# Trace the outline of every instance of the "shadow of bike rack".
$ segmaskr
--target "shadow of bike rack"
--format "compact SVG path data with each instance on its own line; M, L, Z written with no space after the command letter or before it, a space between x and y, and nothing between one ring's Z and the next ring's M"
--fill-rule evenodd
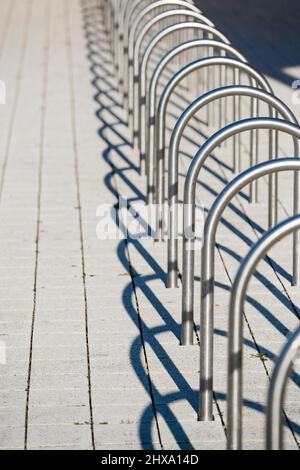
M300 216L297 215L277 225L263 236L250 250L242 262L235 278L230 299L229 318L228 376L228 414L227 418L228 450L238 450L242 448L242 357L243 346L242 342L243 336L243 309L248 286L251 277L255 270L257 265L274 245L290 234L300 230ZM297 344L299 348L299 328L280 356L273 377L269 394L268 419L268 435L267 446L273 448L280 447L282 443L281 421L280 415L284 390L290 365L295 353L293 346ZM274 430L270 429L270 425L274 426Z

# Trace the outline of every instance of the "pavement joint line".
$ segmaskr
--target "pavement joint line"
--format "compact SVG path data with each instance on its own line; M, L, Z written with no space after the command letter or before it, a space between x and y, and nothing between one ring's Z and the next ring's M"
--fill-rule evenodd
M69 0L64 3L64 8L66 24L66 33L69 68L69 81L71 93L71 118L74 159L74 166L76 185L78 212L78 218L80 237L81 252L82 272L85 312L85 324L87 363L88 392L89 398L90 424L92 447L94 451L96 447L95 440L92 393L91 372L89 336L88 302L87 297L86 275L84 243L82 206L81 201L81 191L79 165L79 152L77 138L77 112L75 87L73 67L74 62L73 55L73 47L71 31L70 14L71 7L70 6Z
M26 395L25 422L24 437L24 449L27 450L28 442L29 413L30 397L30 392L32 369L34 335L34 331L36 315L37 285L39 260L40 223L41 215L41 207L42 189L43 173L44 151L45 129L45 123L47 104L48 76L49 52L50 22L50 5L48 1L45 3L44 20L46 25L44 38L45 38L44 48L45 54L43 68L43 81L42 102L40 136L40 146L38 168L38 180L37 203L37 216L36 227L35 250L35 263L33 289L34 293L33 298L33 304L32 319L30 339L30 345L29 358L28 373ZM30 7L33 8L33 0L31 0Z

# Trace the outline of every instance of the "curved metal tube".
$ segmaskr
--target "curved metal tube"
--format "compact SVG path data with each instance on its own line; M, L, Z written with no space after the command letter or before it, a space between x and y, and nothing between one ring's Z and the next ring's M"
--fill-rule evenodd
M171 136L169 148L169 158L168 175L169 179L168 188L169 226L168 253L168 269L167 288L173 288L178 287L178 231L177 227L178 215L178 165L180 144L183 133L191 118L200 110L215 100L230 96L247 96L262 100L282 114L282 117L293 123L298 124L297 120L285 104L269 93L252 87L242 86L228 86L211 91L196 99L183 113L177 122ZM246 64L238 63L241 70L246 71L249 76L257 81L257 84L265 90L270 89L265 82L256 71ZM159 175L158 180L158 188L159 192L158 201L160 207L163 203L163 185L161 181L163 175ZM160 148L158 153L164 157L165 148Z
M300 327L298 327L289 338L284 347L276 363L272 376L268 394L267 415L266 438L266 446L267 450L282 450L283 446L283 433L282 412L287 381L293 369L294 361L299 360L300 352Z
M125 51L128 57L128 45L129 33L129 29L131 22L132 17L140 5L143 9L145 7L145 3L147 3L151 4L151 0L141 0L132 0L127 2L127 7L125 11L123 25L123 47L124 53Z
M189 17L199 21L199 23L195 22L188 22L183 24L190 26L181 27L180 23L177 23L158 33L153 39L147 47L146 52L149 46L151 50L150 51L149 56L155 46L163 39L173 32L185 29L191 29L196 30L199 25L206 25L207 29L201 29L216 34L213 34L221 40L225 39L225 42L229 43L226 37L210 26L208 25L209 21L206 17L197 12L190 11L186 9L187 10L170 10L159 14L148 22L139 33L134 45L133 64L129 61L129 87L128 91L129 99L129 115L133 115L134 119L133 132L134 135L138 135L139 131L139 103L138 98L141 76L139 72L140 70L140 51L143 40L151 28L156 24L164 20L173 16L180 17ZM145 76L143 80L147 80Z
M224 65L219 61L227 58L213 57L198 60L187 65L177 72L165 87L160 98L157 110L156 109L156 100L158 81L164 69L172 59L182 52L195 48L204 47L214 48L229 53L242 62L247 62L243 55L228 44L212 40L203 39L190 41L178 46L168 53L160 62L156 68L150 82L149 99L149 107L147 114L146 122L141 124L144 126L147 137L147 150L146 157L148 169L148 201L150 204L154 202L155 186L155 163L159 162L162 163L162 155L155 155L155 148L161 149L165 147L164 143L165 135L165 125L166 109L172 92L182 79L191 73L202 68L217 65Z
M121 50L123 53L123 48L128 50L129 27L130 27L132 17L135 12L139 6L144 7L146 3L151 4L151 0L128 0L124 0L125 7L124 5L123 24L122 22L123 30L122 28L123 35L122 40L124 44L122 49ZM188 2L186 3L194 4L193 0L185 0ZM198 11L201 13L200 9L198 7Z
M214 312L215 246L217 228L224 211L232 199L245 187L263 176L277 174L283 171L300 171L300 158L284 158L261 163L247 170L239 175L229 184L224 189L216 199L209 212L205 225L203 235L203 243L201 253L201 316L200 320L201 330L201 336L200 340L201 348L200 373L199 418L202 421L210 421L213 417L212 413L213 405L213 366ZM299 202L296 198L294 201L294 214L299 214Z
M142 161L145 161L146 147L146 137L145 132L146 114L146 107L147 95L146 86L147 68L151 53L160 41L170 34L175 31L180 31L186 29L200 30L203 32L209 33L219 40L227 44L231 44L229 41L224 35L214 28L208 25L191 22L184 22L170 27L156 35L148 45L143 56L140 68L140 72L135 81L139 82L140 85L138 95L138 98L135 94L134 114L138 108L139 110L139 120L138 124L139 146Z
M113 6L112 2L109 2L108 5L108 30L107 30L110 42L111 47L112 46L113 40L113 31L114 17L114 13Z
M129 70L130 66L132 66L134 51L135 36L138 29L144 18L151 13L158 9L162 7L164 8L170 6L182 7L195 12L199 14L199 9L195 6L185 0L159 0L153 3L152 3L139 12L134 19L129 28L129 35L128 42L126 50L124 48L124 56L125 54L124 63L125 67L124 74L124 86L126 94L125 98L127 103L127 98L129 87Z
M144 7L147 0L132 0L131 2L127 1L127 7L124 14L123 27L120 37L120 45L119 43L120 51L120 55L122 58L122 71L125 76L128 72L128 50L129 32L129 28L131 23L131 19L134 13L135 13L139 6ZM124 100L128 100L128 90L124 88ZM122 79L123 86L124 84L124 76ZM148 3L152 2L149 0Z
M267 233L252 247L247 255L242 262L239 269L234 282L230 301L229 318L229 337L228 360L228 408L227 412L228 416L227 420L228 432L228 449L233 450L239 450L242 446L242 362L243 340L243 311L246 293L250 278L259 262L278 241L300 229L300 216L298 215L287 220L279 224Z
M118 77L119 75L119 46L118 42L119 34L119 17L120 19L119 13L121 0L115 0L114 5L114 20L112 34L113 32L113 39L112 43L113 47L113 54L115 65L116 73Z
M131 47L129 45L129 57L128 61L129 65L128 70L128 92L129 122L129 126L133 132L133 137L138 136L138 128L139 118L137 114L139 109L134 100L134 95L138 95L139 81L139 65L140 51L143 40L151 28L158 23L173 16L186 16L191 18L198 19L201 24L210 24L211 22L204 16L197 12L192 11L188 9L183 10L176 9L172 10L169 10L159 14L147 22L139 33L133 46L133 58L130 57L130 51ZM178 25L174 25L178 27L174 30L179 29Z
M117 43L117 52L118 60L119 68L118 66L119 76L118 74L119 81L119 85L123 87L123 80L124 60L124 56L123 52L124 46L124 27L125 15L127 11L129 2L126 0L122 0L120 1L119 10L118 30Z
M255 118L251 119L247 119L231 124L217 132L206 141L194 158L189 168L185 183L184 192L183 253L183 268L182 277L183 281L182 304L182 335L185 339L189 345L193 331L194 295L194 243L193 235L195 223L195 206L196 184L201 170L207 158L213 153L216 148L229 138L246 131L265 129L284 132L299 140L300 138L300 129L297 125L281 120L270 118ZM293 243L295 257L294 262L294 272L298 283L299 265L298 236L295 236ZM299 187L298 182L299 178L298 173L295 182L294 194L299 195ZM299 202L295 196L295 207L299 208ZM192 233L192 236L188 236L188 232ZM271 200L268 207L272 206ZM295 152L299 150L298 145Z

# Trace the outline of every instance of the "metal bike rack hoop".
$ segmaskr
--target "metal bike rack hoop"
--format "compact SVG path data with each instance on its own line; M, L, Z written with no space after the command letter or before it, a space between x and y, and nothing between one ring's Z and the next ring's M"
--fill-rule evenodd
M297 120L285 104L264 90L269 89L265 81L260 79L260 75L253 69L249 65L238 62L240 70L247 71L248 76L257 80L257 84L262 87L262 91L257 88L242 86L233 86L223 87L209 92L193 101L190 106L186 109L177 121L171 136L169 148L169 156L168 175L169 179L168 188L168 204L170 211L170 221L168 245L168 266L167 287L170 288L178 287L178 242L177 238L178 200L178 166L180 142L184 131L192 117L200 110L215 100L231 96L246 96L258 99L267 103L270 108L270 117L272 117L271 111L273 107L281 114L283 118L298 125ZM158 167L158 202L159 207L163 204L163 195L164 191L163 178L160 167ZM164 158L165 151L164 144L158 150L158 155Z
M166 19L174 16L179 17L186 17L193 18L194 22L190 21L185 23L183 28L180 23L175 24L160 31L157 34L147 46L146 51L150 48L150 52L146 55L149 57L154 47L161 41L169 35L174 32L180 31L184 29L193 29L194 31L201 28L196 26L205 26L207 28L202 27L202 31L211 33L220 40L225 40L223 41L229 44L229 42L226 37L211 26L210 25L211 22L204 16L198 12L186 10L173 9L159 14L146 23L139 33L134 45L133 60L129 59L128 82L128 97L129 115L133 114L135 118L133 130L136 136L138 132L139 116L139 103L138 99L139 89L142 84L140 83L142 75L140 77L140 64L139 62L142 42L151 28L155 25Z
M139 83L138 97L135 94L134 101L134 115L138 109L138 115L139 122L136 125L135 131L138 131L139 143L139 149L143 159L146 153L146 137L140 135L145 131L146 113L146 103L147 97L146 84L147 68L150 56L152 52L160 41L173 32L188 29L198 30L212 35L215 39L223 42L227 44L230 44L229 40L221 33L216 29L208 25L194 22L184 22L169 27L165 30L157 34L147 46L141 61L140 69L135 76L134 81Z
M238 450L242 448L242 365L243 343L243 311L247 289L251 277L255 270L258 263L268 252L275 244L290 234L300 229L300 216L298 215L279 224L264 235L250 250L242 262L236 276L233 286L230 300L229 319L229 337L228 360L228 416L227 420L228 442L228 450ZM278 392L282 385L282 378L278 378L279 382L275 382L276 387L274 391Z
M136 0L127 1L127 7L124 12L123 23L122 31L120 32L119 41L119 46L121 62L122 71L125 76L129 72L127 71L128 59L128 49L129 33L129 29L132 17L138 8L140 6L145 7L146 1ZM128 91L124 89L124 96L127 100L127 95ZM124 76L122 79L122 83L124 83ZM151 0L147 3L151 3Z
M151 79L149 94L149 106L147 106L145 122L141 122L141 127L144 128L144 137L148 134L146 158L148 167L148 201L150 204L154 202L155 184L154 179L154 167L156 161L161 161L161 158L155 157L156 148L164 148L166 108L172 93L181 80L193 72L205 67L224 64L220 62L226 58L222 57L211 57L197 60L187 65L178 71L168 83L162 92L156 111L156 98L158 82L163 71L170 61L182 52L195 48L208 47L218 49L224 52L229 53L242 62L247 63L246 58L229 44L218 41L203 39L192 40L178 46L165 55L157 66Z
M159 0L147 6L137 13L132 22L128 27L128 39L124 37L124 42L128 44L124 44L124 77L126 81L128 79L129 69L130 65L132 65L133 60L135 37L136 33L144 18L159 8L172 7L172 6L185 8L194 12L199 13L199 9L195 6L185 0ZM125 93L125 101L127 101L127 98L129 83L124 83Z
M300 354L300 327L298 327L292 334L286 343L276 363L272 376L268 394L267 413L266 440L266 446L267 450L282 450L283 446L283 420L282 411L284 402L284 398L288 379L290 375L296 360L299 360Z
M204 229L201 262L201 317L200 321L201 329L201 335L200 339L201 349L200 374L199 417L200 421L208 421L212 419L213 397L213 363L214 319L214 284L215 272L214 274L216 232L224 211L231 201L243 188L262 177L277 174L284 171L300 171L300 158L282 158L284 159L272 160L261 163L250 168L238 176L229 184L225 188L216 199L208 214ZM299 203L297 199L294 199L294 214L299 214Z
M183 284L182 293L182 339L186 342L183 344L191 344L192 338L192 327L194 319L194 261L195 257L194 250L194 238L186 236L189 230L193 233L195 222L195 201L197 180L207 158L213 153L216 148L228 139L242 132L261 129L272 130L285 133L292 136L295 143L295 138L300 140L300 128L296 125L283 120L268 118L254 118L242 120L229 125L219 131L209 138L203 145L192 161L185 182L184 190L183 237L183 255L182 280ZM294 236L293 244L293 248L295 256L294 261L294 272L297 282L299 281L299 257L298 236ZM298 208L298 199L295 195L299 194L299 173L295 178L294 198L296 207ZM298 153L299 148L295 146L295 153ZM269 199L269 207L272 207L272 201Z
M169 157L168 174L169 178L168 189L168 205L170 209L170 235L168 243L168 274L167 287L170 288L178 287L178 252L176 240L177 238L177 212L176 208L178 203L178 164L180 143L185 129L194 115L206 106L216 100L227 97L236 96L246 96L262 100L268 104L271 112L272 107L275 107L282 117L293 123L298 124L297 120L284 103L265 90L269 89L264 78L262 81L259 74L247 64L236 62L240 69L247 73L249 77L256 80L258 85L263 89L246 86L229 86L223 87L210 91L193 101L184 111L177 121L171 135L169 147ZM158 203L162 205L162 175L158 174L158 186L159 190ZM158 149L159 154L164 158L165 150L164 145Z

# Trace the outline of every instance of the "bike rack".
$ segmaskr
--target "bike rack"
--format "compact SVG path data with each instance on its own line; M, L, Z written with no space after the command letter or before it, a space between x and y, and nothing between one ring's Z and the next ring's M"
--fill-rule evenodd
M123 70L123 54L124 22L124 17L128 7L128 2L125 0L119 0L119 5L118 3L116 12L117 12L115 24L114 35L115 35L114 40L114 53L116 69L118 81L120 86L123 86L123 80L121 79Z
M125 15L129 13L132 7L131 3L129 8L128 1L124 0L104 0L102 2L105 12L105 17L107 25L107 31L110 39L111 47L113 52L114 64L116 68L117 75L119 79L119 84L122 85L122 81L120 78L120 68L122 71L124 63L122 63L123 55L122 45L124 37L124 25ZM134 9L143 3L143 1L139 0L135 2Z
M146 51L147 63L151 53L158 43L172 33L190 29L194 31L199 30L211 33L215 37L229 44L229 42L225 36L208 24L209 20L199 13L197 13L187 10L170 10L160 14L148 22L140 32L135 42L134 49L133 65L129 67L129 88L128 92L129 98L129 116L133 116L133 127L132 124L132 120L129 124L129 127L133 128L133 136L138 136L139 132L139 125L140 121L139 116L139 108L140 98L138 96L142 86L141 82L140 65L139 61L141 45L149 30L156 24L168 18L174 17L188 17L198 21L181 23L177 23L166 28L155 36L147 46ZM145 88L146 76L143 76L143 91L145 96Z
M253 87L239 86L224 87L211 91L192 102L177 121L171 136L169 148L169 159L168 174L169 178L168 191L168 206L170 210L169 220L168 259L168 267L167 288L178 288L178 232L177 228L178 212L178 167L180 143L183 133L191 118L200 110L214 101L223 98L231 96L246 96L263 100L268 102L269 104L277 102L283 115L289 121L298 124L295 118L285 105L271 95L269 91L271 89L265 79L247 64L237 62L239 69L247 72L248 77L256 80L257 84L262 87L262 92ZM157 203L159 207L160 213L158 219L159 231L160 238L162 229L162 211L164 191L164 171L160 168L165 165L157 165L158 169L158 179L157 183L158 191L158 199ZM253 138L251 138L250 166L253 164L253 154L256 152L255 162L257 162L257 145ZM163 160L165 157L165 146L164 141L158 150L158 154ZM270 156L271 158L273 148L270 148Z
M272 376L268 394L267 415L266 440L266 446L267 450L282 450L283 446L283 432L282 411L284 402L284 398L288 379L291 373L295 360L299 359L300 351L300 326L293 333L285 344L283 349L276 363Z
M119 55L118 50L119 50L118 46L119 26L119 12L121 7L120 5L121 1L119 0L115 0L114 4L115 4L114 14L114 18L113 29L112 28L113 34L113 53L115 62L115 66L117 75L119 75L119 61L118 63Z
M135 76L134 81L138 83L138 97L136 92L134 98L134 115L136 116L135 133L138 133L139 144L139 148L141 156L141 161L144 162L146 153L146 135L141 135L145 127L147 111L146 112L147 94L146 86L147 68L150 56L157 44L165 37L175 31L181 31L187 29L199 30L206 33L210 33L214 38L227 44L230 44L229 40L221 33L217 30L207 25L191 22L185 22L171 26L164 31L156 35L148 45L141 62L140 71Z
M214 286L215 242L217 229L224 211L233 198L245 187L263 176L270 176L276 173L293 170L298 172L300 169L300 158L285 158L283 159L271 160L259 164L250 168L235 178L218 196L208 214L203 233L203 242L201 260L201 335L200 339L201 349L200 374L199 415L199 421L209 421L213 419L212 409L213 403L213 368L214 320ZM298 214L300 209L298 198L294 198L294 214ZM299 256L298 252L294 257L293 269L298 268L295 264L295 256ZM299 145L297 140L297 148L299 152ZM298 273L294 271L294 276Z
M124 50L124 85L125 93L124 97L125 107L128 108L128 101L129 79L129 71L133 64L135 38L137 31L144 19L146 17L153 12L154 13L156 9L174 6L175 7L184 7L188 10L194 11L195 13L199 13L199 9L195 6L185 0L157 0L156 2L152 3L146 7L135 16L133 21L129 27L129 34L127 44L127 46Z
M229 125L217 132L206 141L194 158L189 168L185 183L184 190L183 237L183 254L182 281L183 285L182 300L182 339L185 344L191 344L193 335L194 313L194 240L193 236L187 236L188 232L193 232L195 224L195 200L197 179L206 160L212 153L215 149L229 138L240 133L247 131L263 129L283 132L290 135L295 139L300 140L300 129L297 125L282 120L270 118L253 118L243 120ZM296 235L293 242L294 262L294 283L299 284L299 253L298 238ZM299 185L299 176L295 174L294 201L298 205ZM271 212L273 207L272 198L273 190L269 188L269 207ZM299 150L298 146L295 145L295 151L296 157Z
M132 15L134 14L139 6L145 7L146 3L150 4L151 0L136 0L130 0L132 1L127 0L124 11L123 17L122 26L119 37L119 52L121 60L121 66L123 73L125 70L125 62L124 58L128 59L128 45L129 27L131 20ZM123 86L123 76L120 80ZM124 95L125 97L125 90Z
M144 138L148 133L147 144L147 150L146 157L148 168L148 186L147 191L149 204L154 203L155 187L155 178L154 174L155 168L155 162L161 162L162 160L158 154L158 149L164 148L166 108L172 93L181 80L193 72L210 66L225 65L222 61L227 58L221 57L212 57L200 59L185 66L176 73L166 86L161 94L157 109L156 108L156 100L158 81L164 69L172 59L182 52L193 48L206 47L214 48L233 55L238 60L247 64L246 58L230 45L217 41L206 40L193 40L176 47L165 56L158 65L153 75L150 83L149 100L149 106L146 110L147 119L141 123L141 128L144 129Z
M279 224L267 233L252 247L247 255L242 262L235 279L230 300L229 317L229 337L228 360L228 419L227 423L228 441L228 450L238 450L242 448L242 364L243 338L242 317L246 294L249 281L259 262L275 244L290 234L294 233L300 229L300 216L298 215ZM280 401L283 384L285 381L282 376L286 370L286 362L290 357L290 352L285 350L278 367L272 384L270 397L271 399L271 413L273 410L273 404L278 403L278 392ZM274 409L274 416L275 420L274 424L278 423L276 419L276 412ZM274 435L276 439L276 428Z
M245 96L259 99L270 105L270 115L273 106L285 118L289 121L298 124L297 120L284 103L269 93L270 87L264 78L259 75L256 70L251 68L248 64L239 63L240 70L247 71L249 78L255 79L262 90L253 87L241 86L229 86L213 90L193 101L187 109L183 113L177 122L171 136L169 148L169 159L168 174L169 178L168 191L168 206L170 210L170 221L168 245L168 271L167 288L173 288L178 287L178 235L177 230L178 208L178 167L180 143L183 133L191 118L204 107L215 100L232 96ZM160 195L158 199L158 204L163 205L163 191L162 176L160 173L159 178L158 186L160 190ZM258 147L252 138L251 140L250 165L253 165L253 153ZM164 146L159 149L159 154L164 156L165 150ZM258 163L256 151L255 163ZM270 152L270 159L272 155Z
M112 16L113 8L112 3L108 0L104 0L103 2L103 6L105 14L105 19L107 27L107 33L109 37L110 42L111 42L112 36L112 31L111 27L112 23Z
M119 45L120 57L123 58L123 52L128 60L128 49L129 29L132 17L138 8L139 6L144 7L148 4L154 3L149 0L124 0L124 7L122 11L121 22L120 34L119 39ZM193 0L186 0L187 3L194 4ZM201 13L200 9L197 11ZM123 59L121 63L124 64ZM123 66L122 71L125 68Z
M213 362L214 279L215 237L223 212L231 201L245 186L250 185L250 202L254 186L257 194L258 180L264 176L269 177L268 213L270 229L277 222L278 196L278 173L285 171L294 171L294 217L278 225L263 236L251 249L241 264L233 286L230 302L228 380L228 449L242 448L242 314L248 283L258 263L275 243L293 232L293 285L300 285L300 252L299 247L300 231L300 164L299 151L300 129L296 118L286 105L275 97L267 80L247 63L246 59L230 45L229 41L195 5L193 1L186 0L172 1L154 0L102 0L103 13L112 50L116 74L124 96L124 107L127 111L134 144L138 143L142 165L147 164L147 181L148 203L158 202L158 229L162 228L162 208L165 201L164 191L165 165L168 156L168 202L170 211L170 238L168 246L168 287L176 287L178 280L178 242L177 238L178 200L178 167L180 142L187 125L194 115L205 107L212 112L214 121L217 102L219 106L220 130L205 141L189 167L184 189L182 327L181 344L191 344L193 339L194 291L194 241L196 184L205 161L214 150L228 139L233 137L233 161L235 169L241 170L241 148L240 133L250 131L250 168L239 175L218 195L209 212L205 223L201 259L201 350L199 404L199 421L212 420ZM276 364L269 389L267 413L266 445L269 450L282 449L282 410L284 394L291 367L300 349L300 327L286 344ZM178 83L194 72L204 73L204 85L209 91L192 102L181 115L172 133L168 155L166 155L166 113L171 94ZM157 92L160 78L165 68L172 59L178 56L179 64L183 63L182 54L198 49L202 49L197 59L177 71L165 87L158 102ZM179 33L174 39L175 47L167 52L155 67L149 84L147 75L151 55L160 42L175 32ZM278 132L283 132L293 137L295 158L278 158ZM269 162L258 163L258 132L262 129L269 130ZM222 128L222 98L233 97L233 123ZM223 84L228 68L233 68L233 82L237 86L227 86L228 81L226 77L226 86L216 87L215 66L219 67L219 83ZM251 118L241 120L241 96L251 98ZM203 37L179 44L184 30L200 33ZM268 105L270 118L258 118L260 101ZM251 86L241 85L241 74L245 74ZM173 37L163 44L166 50L173 47ZM172 18L188 18L181 23L170 24ZM272 200L275 188L275 205ZM190 55L184 61L192 60ZM188 87L194 89L188 81Z
M119 26L118 15L120 0L105 1L106 16L108 27L107 31L109 35L110 43L112 50L114 62L115 67L118 72L117 55L117 37Z
M124 73L126 60L128 60L128 43L129 29L132 17L136 11L140 7L145 7L146 5L151 3L151 0L124 0L124 5L123 9L121 13L121 24L119 32L119 44L118 44L120 63L120 68ZM124 85L124 81L123 76L119 76L119 85L122 86ZM124 89L124 98L126 95Z

